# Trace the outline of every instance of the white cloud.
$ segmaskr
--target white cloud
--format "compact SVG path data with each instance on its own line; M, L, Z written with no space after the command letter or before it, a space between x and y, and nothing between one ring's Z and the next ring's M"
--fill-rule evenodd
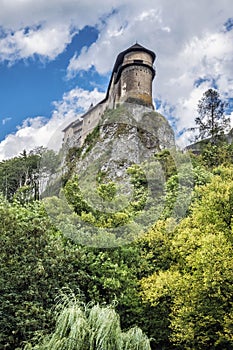
M178 1L150 0L146 0L135 5L135 1L119 1L118 11L107 18L102 26L99 26L100 32L98 40L90 48L83 50L80 56L72 59L69 71L80 69L88 69L91 65L95 66L98 72L105 73L111 69L114 59L119 52L135 42L136 40L156 51L160 60L173 61L182 48L192 38L201 36L207 30L211 32L220 28L229 16L229 8L233 9L231 0L225 2L220 6L218 0L212 1L210 5L205 2L201 4L193 1L188 2L183 0Z
M178 131L184 127L188 128L194 125L194 120L197 115L196 109L198 101L206 90L214 83L218 88L221 98L232 97L233 87L232 73L233 59L233 48L232 43L233 37L231 32L225 33L220 32L212 34L207 33L201 38L194 37L183 49L178 56L177 63L181 61L185 69L184 73L180 72L174 73L172 77L168 78L167 88L168 92L162 90L160 95L165 96L169 99L170 103L176 105L176 113L178 117L177 125ZM203 80L198 84L194 84L199 79ZM168 94L171 90L176 92L173 94Z
M42 0L38 1L30 0L0 0L1 11L0 14L0 22L3 27L15 31L20 28L33 26L36 24L47 23L51 23L54 25L60 25L60 23L74 25L80 28L84 27L86 24L93 25L97 22L99 17L110 12L113 5L116 6L117 1L111 1L100 0L96 3L91 0L82 0L78 1L70 0Z
M66 125L80 116L85 111L89 108L91 102L95 104L104 98L104 94L95 89L92 91L87 91L79 88L75 88L69 92L64 94L63 99L54 103L55 107L50 120L40 116L33 118L28 118L19 126L16 133L8 135L0 144L0 161L17 155L25 149L28 151L34 149L35 147L42 146L52 148L57 150L61 146L62 140L62 130Z
M0 40L0 60L8 60L11 62L23 58L27 58L37 54L45 58L54 59L59 53L63 52L67 44L71 42L72 36L68 27L62 25L55 27L45 27L38 29L32 28L27 31L23 29L16 32L8 35Z
M36 53L48 59L54 59L59 53L63 52L75 33L86 25L98 27L99 33L98 40L89 47L83 47L81 53L71 58L67 71L68 76L73 77L79 70L88 70L93 66L99 74L109 74L112 68L117 54L137 41L157 53L156 67L157 73L153 86L154 96L162 101L161 111L172 110L172 115L177 121L178 130L192 126L194 121L197 103L202 94L214 81L224 98L233 97L233 44L233 30L227 32L223 26L233 12L233 0L212 1L180 0L146 0L139 2L132 0L100 0L96 3L92 0L43 0L39 1L29 0L0 0L0 21L3 34L0 38L0 61L5 59L13 63L20 58L28 58ZM198 79L202 79L199 84L194 85ZM72 115L73 106L70 106Z
M136 5L131 0L126 5L122 4L119 11L108 17L105 23L100 29L99 39L88 48L84 48L79 56L74 56L70 61L68 69L68 76L74 76L78 70L88 70L92 65L101 74L105 74L111 70L117 54L136 41L156 52L158 58L155 62L157 74L153 84L154 97L163 101L160 111L165 111L164 107L166 104L166 110L172 110L173 118L177 120L176 124L178 132L183 129L194 125L197 104L204 91L215 84L223 98L233 97L233 31L224 31L224 25L233 11L233 1L224 0L221 4L216 0L210 2L183 1L144 1ZM200 79L204 81L198 85L197 83Z
M29 0L0 0L0 61L6 60L12 63L19 59L24 59L37 54L44 58L53 59L59 54L64 51L66 47L71 41L74 34L87 25L94 26L101 21L101 18L112 11L115 1L109 2L109 4L104 0L100 0L95 4L90 0L81 1L65 0L43 0L39 1Z

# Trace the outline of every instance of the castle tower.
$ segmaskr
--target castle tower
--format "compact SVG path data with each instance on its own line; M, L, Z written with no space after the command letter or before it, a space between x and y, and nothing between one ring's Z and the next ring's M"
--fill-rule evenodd
M155 71L153 64L156 56L155 53L137 43L118 54L111 76L106 95L104 99L96 105L91 107L80 119L69 124L64 130L64 144L81 146L83 143L87 135L96 127L100 120L106 109L113 109L117 107L117 105L125 102L142 105L154 109L152 98L152 82L155 75Z
M152 100L152 82L155 75L155 70L153 66L156 55L152 52L137 43L119 54L114 65L110 91L111 98L113 101L113 109L117 103L128 102L139 104L154 108Z

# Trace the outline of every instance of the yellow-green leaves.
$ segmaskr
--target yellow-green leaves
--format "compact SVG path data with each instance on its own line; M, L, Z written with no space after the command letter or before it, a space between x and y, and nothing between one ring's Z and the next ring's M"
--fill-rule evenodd
M170 244L169 250L173 252L173 260L165 270L156 270L156 260L154 260L154 272L148 277L141 278L142 297L144 301L155 307L166 300L170 308L169 318L171 330L170 341L184 349L218 349L224 349L231 348L232 340L229 336L229 330L232 326L232 306L231 302L233 293L233 265L231 229L233 208L233 188L232 173L222 168L215 171L218 174L213 177L211 182L196 189L198 195L192 206L192 212L187 218L183 219L170 236ZM159 237L163 241L164 247L169 246L166 242L165 237L164 225L157 225L156 229L151 230L144 238L149 247L147 256L150 260L160 248Z
M180 279L181 275L178 271L166 270L168 271L161 271L141 280L141 286L143 291L142 293L142 297L144 301L149 302L152 306L156 306L160 302L160 298L165 297L172 298L177 287L176 284L179 279Z

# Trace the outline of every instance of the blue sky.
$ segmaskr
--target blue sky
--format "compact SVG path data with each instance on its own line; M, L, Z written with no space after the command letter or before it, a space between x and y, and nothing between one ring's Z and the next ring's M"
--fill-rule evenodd
M76 76L68 80L66 71L70 58L75 54L80 52L82 47L86 45L90 46L97 39L98 33L97 28L86 27L74 36L72 42L67 45L66 49L53 60L47 60L43 61L40 56L30 57L26 60L18 60L12 65L5 61L0 66L0 75L1 77L0 92L2 102L0 106L0 113L3 123L0 132L0 140L3 140L6 135L14 130L28 117L44 116L49 119L54 108L53 101L57 101L62 100L63 94L78 85L84 89L93 89L90 83L90 72L79 74L78 71ZM101 80L97 73L95 75L96 81Z
M188 135L181 131L194 125L197 102L209 87L217 88L222 98L229 102L228 114L233 118L233 0L218 1L196 0L146 0L139 4L132 0L98 0L53 0L36 2L32 0L0 0L1 11L0 16L0 160L16 155L24 149L29 150L41 145L46 146L54 142L59 143L62 138L61 129L87 109L91 103L96 103L104 97L110 76L117 54L137 41L155 52L157 56L155 63L157 73L153 85L153 94L157 110L168 118L176 130L181 146L187 143Z

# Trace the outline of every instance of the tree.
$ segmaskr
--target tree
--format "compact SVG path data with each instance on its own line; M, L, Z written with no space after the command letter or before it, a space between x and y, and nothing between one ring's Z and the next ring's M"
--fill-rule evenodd
M228 142L221 142L223 143L217 145L215 144L207 144L204 148L201 154L201 159L204 165L208 167L208 168L212 168L221 165L221 164L226 166L231 164L233 160L233 144L229 144Z
M105 349L114 350L121 350L125 349L132 350L151 350L150 341L146 335L142 333L141 329L137 327L131 328L126 332L122 332L120 325L120 320L119 316L114 309L113 305L101 307L99 304L94 305L92 304L86 305L80 302L74 295L68 296L64 295L60 302L57 304L56 311L56 327L54 333L43 338L39 345L32 347L30 343L26 345L25 350L35 349L40 350L52 349L75 350L100 350Z
M142 278L141 282L143 299L153 307L157 307L165 300L170 309L168 318L171 322L169 326L171 333L168 339L179 349L189 350L193 349L206 350L204 349L223 350L231 350L233 345L232 332L232 295L233 291L232 266L232 216L233 194L233 183L232 168L220 167L214 170L215 175L210 183L196 189L196 201L192 206L190 215L177 226L169 244L174 257L169 268L155 269L151 276ZM150 231L150 239L156 238L155 232Z
M142 263L136 246L124 246L117 248L103 249L81 246L65 236L67 231L71 235L71 226L68 219L72 219L72 214L66 208L61 220L67 229L64 236L56 229L47 216L42 202L38 201L27 202L22 205L16 200L9 202L0 196L0 316L0 349L22 349L23 342L27 342L37 334L46 334L51 333L54 327L54 319L52 309L58 290L67 287L72 291L81 290L87 303L93 300L97 303L111 304L113 300L118 300L117 311L121 318L121 328L126 329L131 328L136 324L142 328L143 324L141 313L140 298L138 294L136 273ZM57 207L60 202L54 198L50 198L55 201ZM148 314L144 316L147 320Z
M25 341L32 337L35 331L40 330L47 332L51 332L53 325L53 321L50 310L54 303L54 299L58 290L65 286L73 290L78 286L80 281L85 279L80 274L79 257L80 249L72 246L62 238L50 222L44 210L41 202L37 201L30 203L26 203L22 206L17 202L9 203L0 196L0 314L0 349L20 349L23 341Z
M2 192L5 198L11 201L18 190L21 192L26 188L27 193L26 198L38 200L40 196L40 193L43 189L43 180L48 178L50 175L55 173L59 164L59 156L52 150L48 150L45 148L40 147L35 149L31 151L27 154L25 150L18 156L4 161L0 162L0 192Z
M198 109L197 109L199 116L195 118L196 127L189 129L192 131L198 131L196 138L196 140L202 140L210 138L211 143L216 144L219 139L228 131L230 123L230 118L227 118L224 114L224 110L226 106L225 102L221 100L218 92L212 89L208 89L203 95L203 97L199 100L198 105Z

